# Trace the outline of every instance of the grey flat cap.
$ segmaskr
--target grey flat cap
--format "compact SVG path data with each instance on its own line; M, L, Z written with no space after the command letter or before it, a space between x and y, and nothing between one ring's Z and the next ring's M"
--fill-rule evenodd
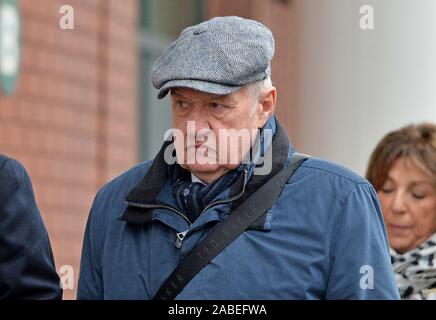
M233 16L217 17L183 30L179 37L157 60L152 71L152 81L154 88L159 89L158 98L160 99L166 96L169 90L176 87L184 87L219 95L229 94L238 90L245 85L268 78L271 73L270 62L274 54L274 39L270 30L262 24L256 21Z

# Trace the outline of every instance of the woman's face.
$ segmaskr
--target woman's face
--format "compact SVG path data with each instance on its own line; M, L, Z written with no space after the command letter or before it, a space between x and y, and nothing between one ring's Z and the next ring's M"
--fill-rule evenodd
M432 234L436 232L436 187L433 180L421 170L408 158L400 158L395 161L388 173L388 176L383 186L378 192L387 229L390 246L398 252L403 253L415 248L429 238Z

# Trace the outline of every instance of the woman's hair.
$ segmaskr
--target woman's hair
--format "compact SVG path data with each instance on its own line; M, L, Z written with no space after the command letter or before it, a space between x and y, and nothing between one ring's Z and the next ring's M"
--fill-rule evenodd
M379 143L371 155L366 175L366 177L373 185L377 191L382 187L393 164L398 159L407 157L419 168L431 178L436 186L436 124L430 123L423 123L419 124L413 124L387 134Z

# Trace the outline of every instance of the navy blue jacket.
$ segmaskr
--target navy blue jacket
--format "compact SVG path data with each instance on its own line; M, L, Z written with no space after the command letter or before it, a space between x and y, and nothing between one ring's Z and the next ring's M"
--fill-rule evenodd
M48 236L37 206L35 200L30 179L22 165L15 160L0 155L0 299L59 299L63 296L55 266Z
M288 181L277 201L262 217L227 247L192 279L175 299L399 299L390 260L386 234L376 190L364 179L343 167L312 157L304 162ZM167 174L167 166L163 158L165 144L154 161L140 164L109 183L100 190L94 201L85 232L78 291L78 299L151 299L175 267L216 224L225 219L230 212L267 180L269 176L250 176L248 181L239 179L227 190L218 196L195 221L189 221L176 205ZM271 176L287 165L294 151L283 129L278 125L272 144L273 162ZM177 233L186 232L183 242L177 242Z

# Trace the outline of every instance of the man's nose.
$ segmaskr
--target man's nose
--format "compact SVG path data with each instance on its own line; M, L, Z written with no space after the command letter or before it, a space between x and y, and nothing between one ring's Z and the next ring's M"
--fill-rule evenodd
M189 121L191 121L191 126L195 124L195 130L194 132L197 137L197 134L198 136L200 129L202 134L211 129L209 121L207 112L204 109L206 108L198 107L199 108L194 108L194 109L191 114Z

